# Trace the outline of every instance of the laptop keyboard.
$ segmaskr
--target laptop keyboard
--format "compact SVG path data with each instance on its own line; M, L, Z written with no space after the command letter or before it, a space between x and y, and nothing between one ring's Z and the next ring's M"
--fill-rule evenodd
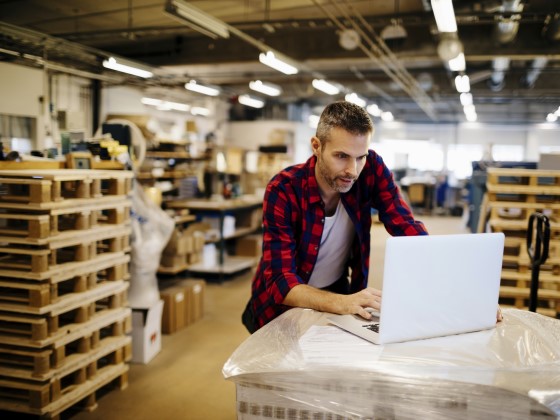
M367 329L376 333L379 333L379 323L374 323L376 324L368 324L362 326Z

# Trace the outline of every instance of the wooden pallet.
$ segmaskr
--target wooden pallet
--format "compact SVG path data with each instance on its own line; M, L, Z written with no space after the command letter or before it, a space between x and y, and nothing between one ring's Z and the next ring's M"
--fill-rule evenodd
M130 337L125 336L113 339L107 346L101 347L93 351L72 366L72 369L66 369L55 375L48 380L41 382L0 377L0 409L42 415L49 413L54 415L71 406L78 403L97 388L92 389L91 385L104 376L108 370L118 375L110 375L113 379L120 376L128 371L127 361L131 360L131 341ZM127 387L127 377L123 377L121 387ZM62 404L58 401L67 396L66 401Z
M487 172L488 176L486 184L490 202L498 202L503 201L529 203L560 203L560 171L544 170L508 169L496 168L489 168Z
M18 243L5 245L0 248L0 276L12 276L14 272L23 272L36 274L55 271L68 263L87 261L102 253L128 251L130 230L129 226L125 225L110 226L102 226L86 231L81 235L53 240L45 246L26 245Z
M2 207L37 209L49 209L75 206L90 202L94 203L99 200L106 199L111 200L119 196L125 197L131 190L133 173L129 171L77 170L46 170L42 171L30 170L22 170L20 171L0 171L0 202Z
M505 263L518 264L521 266L530 267L531 262L527 250L527 243L525 238L514 238L510 237L505 239L505 246L503 260ZM553 239L549 241L549 251L547 263L553 265L560 265L560 239Z
M490 219L489 223L493 232L503 232L506 237L526 238L528 226L527 222L523 220ZM552 220L550 222L550 237L552 240L556 240L560 239L560 222Z
M131 331L131 320L129 316L101 326L98 329L87 335L79 338L69 343L55 343L42 349L36 349L23 347L0 345L0 377L6 377L42 381L47 380L57 375L63 375L72 370L86 358L90 358L92 354L98 352L100 348L106 348L110 346L126 344L130 339L125 334Z
M0 277L0 311L5 311L40 315L51 312L70 304L75 301L81 299L83 293L92 290L102 283L129 279L128 264L130 260L129 254L118 254L116 258L101 260L98 264L89 266L89 270L57 282L44 281L39 283L33 280L4 278Z
M119 199L117 200L91 204L82 206L40 211L34 210L10 209L0 208L0 242L35 244L45 244L57 240L74 237L83 233L87 230L103 225L115 225L124 224L129 221L131 201Z
M560 220L560 203L556 204L544 204L520 202L507 202L509 201L498 202L494 201L487 205L490 209L490 217L492 220L517 221L525 221L525 225L527 228L530 215L536 212L542 213L552 220Z
M115 281L102 284L89 291L85 292L71 304L56 309L47 314L39 316L19 313L0 312L0 344L7 344L42 348L59 340L64 336L78 330L102 316L105 311L121 308L127 304L127 291L129 284L123 281Z

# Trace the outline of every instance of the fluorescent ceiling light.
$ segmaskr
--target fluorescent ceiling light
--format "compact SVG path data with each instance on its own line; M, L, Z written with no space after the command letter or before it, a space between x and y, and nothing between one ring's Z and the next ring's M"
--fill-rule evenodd
M394 117L392 113L388 111L386 111L381 113L381 119L386 122L392 122L394 119Z
M471 93L466 92L460 94L460 101L463 106L472 105L473 103L473 98Z
M465 114L467 121L472 122L476 122L477 120L477 114L475 113L468 113L470 114Z
M149 78L153 76L152 72L135 67L119 62L113 57L109 57L108 59L103 61L103 67L113 70L133 75L144 78Z
M330 95L335 95L339 93L340 89L336 86L322 79L315 79L311 82L314 88L323 92Z
M467 105L463 106L464 113L467 115L470 114L476 114L475 106L471 104L472 105Z
M265 83L259 80L249 82L249 87L253 90L271 96L279 96L283 90L279 86L269 83Z
M366 100L362 98L357 94L355 92L345 95L345 100L359 106L364 107L366 106Z
M299 70L295 67L279 59L275 55L271 50L266 53L260 53L259 57L259 61L264 64L276 70L288 75L297 74Z
M546 118L547 122L553 122L557 121L558 115L557 117L556 113L549 113Z
M211 96L217 96L220 94L220 90L216 87L212 87L203 85L198 83L194 80L192 80L185 84L185 88L192 91Z
M469 77L466 75L457 75L455 79L455 84L456 90L460 93L466 93L470 92L470 84Z
M382 113L382 111L378 106L377 104L371 104L366 107L367 112L372 115L376 117L380 117Z
M255 108L260 108L264 107L265 103L263 100L253 97L249 95L240 95L238 98L239 103L243 104L243 105Z
M554 113L558 116L560 117L560 105L558 108Z
M163 100L151 98L145 97L144 97L141 99L141 103L147 105L153 106L157 106L161 105L162 101Z
M182 0L171 0L166 3L165 10L169 15L189 27L201 33L214 39L220 38L229 38L229 32L228 25L224 22L210 15L198 8Z
M457 32L457 25L454 11L453 7L452 0L431 0L431 3L438 30L441 33L448 33Z
M191 112L193 115L208 116L210 115L210 110L206 108L202 107L192 107L191 110Z
M463 71L466 69L466 65L464 53L460 52L455 58L448 60L448 65L450 70L453 71Z
M162 100L153 98L143 97L140 101L145 105L153 106L160 110L174 110L178 111L187 112L191 109L189 105L175 102L167 101Z

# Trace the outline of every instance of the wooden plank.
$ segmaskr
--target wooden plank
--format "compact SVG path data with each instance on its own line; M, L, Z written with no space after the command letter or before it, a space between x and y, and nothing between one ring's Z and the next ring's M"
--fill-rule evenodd
M38 382L16 379L0 379L0 386L3 390L4 395L0 396L0 409L44 415L48 413L53 415L61 410L77 403L84 398L83 393L88 393L93 390L92 383L106 383L109 378L114 379L128 371L123 355L129 354L130 338L125 337L105 348L101 347L86 357L82 357L79 363L75 364L72 370L55 376L44 382ZM78 388L82 392L77 392Z
M6 346L0 346L0 376L7 378L25 379L32 381L44 382L54 377L63 377L80 368L99 359L114 351L131 344L131 337L124 334L122 325L115 329L113 323L97 331L92 335L80 338L80 343L69 343L55 350L64 356L60 361L51 356L55 353L53 345L46 349L29 349ZM122 331L115 335L114 331Z
M124 280L103 284L88 292L63 306L58 306L48 314L37 316L4 312L0 312L0 344L9 344L33 347L43 347L57 340L61 335L65 335L80 328L94 318L97 313L102 313L107 310L120 308L126 304L126 292L129 285Z

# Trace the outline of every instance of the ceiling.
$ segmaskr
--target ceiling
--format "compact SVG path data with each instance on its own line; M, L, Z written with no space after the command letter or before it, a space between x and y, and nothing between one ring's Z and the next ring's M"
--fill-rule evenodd
M185 101L196 100L197 94L189 93L182 87L190 78L222 87L221 97L235 104L238 95L250 92L248 82L257 79L282 86L283 94L276 98L267 98L267 107L260 112L265 115L281 114L291 103L321 106L345 95L329 96L313 88L310 81L318 77L339 83L348 92L353 91L393 113L396 120L421 123L466 121L453 80L458 73L448 70L438 53L438 46L443 37L437 30L429 0L241 0L201 0L188 2L232 27L229 39L213 39L193 30L164 13L166 0L0 0L0 60L47 67L52 71L69 71L102 79L103 84L132 84L144 86L151 95ZM542 123L548 113L556 111L560 104L560 2L556 0L454 0L459 39L463 43L471 89L479 122L507 124L516 123ZM101 63L110 53L153 67L155 76L147 80L103 69ZM296 75L285 75L259 63L260 46L266 46L290 58L302 70ZM360 32L361 46L348 50L341 45L340 35L346 28ZM386 38L387 28L398 25L405 29L406 37ZM509 57L509 66L504 71L494 68L493 59L497 57Z

